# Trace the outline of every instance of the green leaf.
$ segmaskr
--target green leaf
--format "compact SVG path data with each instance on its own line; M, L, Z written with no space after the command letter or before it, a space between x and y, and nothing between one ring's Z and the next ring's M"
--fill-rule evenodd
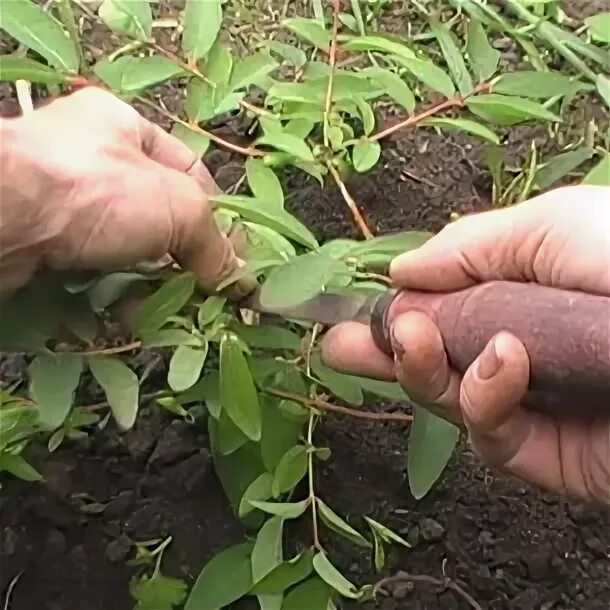
M465 103L471 112L491 122L501 125L511 125L536 119L561 122L561 118L551 112L538 103L530 100L512 96L507 96L496 94L487 94L469 98Z
M283 604L284 598L282 594L277 594L273 595L258 595L258 601L260 610L281 610Z
M298 350L301 345L301 338L295 333L284 327L267 325L255 326L235 325L231 328L251 347L271 349L294 350Z
M137 375L120 360L116 358L103 356L97 356L89 359L89 365L91 372L104 391L113 416L121 430L125 431L133 428L139 407L139 387Z
M443 128L451 128L466 132L498 145L500 142L499 136L485 126L472 120L468 119L434 118L422 120L421 124L427 126Z
M381 381L363 378L358 378L361 387L364 392L373 394L391 401L398 402L404 402L406 399L406 395L403 389L398 383Z
M374 131L376 122L375 114L370 104L360 96L354 96L354 101L358 108L362 120L364 132L368 136Z
M98 11L100 17L110 29L116 32L141 41L147 41L151 38L153 18L149 0L104 0Z
M386 542L391 543L396 543L408 548L411 548L412 545L410 544L400 536L388 528L384 526L376 521L370 518L365 516L365 519L369 525L373 533L377 534L380 538Z
M178 346L170 361L168 375L168 384L173 391L180 392L192 387L198 380L201 374L208 350L208 342L203 344L203 349L199 349L183 345Z
M261 403L263 415L263 428L260 446L261 454L265 468L271 472L275 470L284 456L297 442L302 431L303 420L291 418L282 407L282 402L265 397Z
M295 519L301 516L306 511L310 504L310 500L307 499L300 502L292 503L281 503L257 501L252 501L250 502L252 506L266 513L282 517L285 519Z
M206 405L212 418L208 420L208 428L213 452L223 456L231 455L243 447L249 440L245 435L233 422L224 411L220 410L216 413L212 413L210 409L210 403L206 401Z
M49 354L43 353L36 357L30 365L29 369L31 397L37 405L41 425L46 429L53 430L61 425L66 418L73 404L74 394L79 383L83 366L82 356L68 353Z
M596 84L597 90L600 95L605 102L609 109L610 107L610 78L609 78L602 74L597 74Z
M26 47L33 50L44 58L53 66L58 69L63 69L74 72L78 72L79 64L78 54L74 44L66 34L58 22L54 19L39 6L30 0L11 0L2 2L2 7L0 11L0 28Z
M300 38L309 42L323 51L330 52L331 36L321 24L315 20L298 17L296 18L288 19L284 21L284 26Z
M226 297L214 296L209 296L199 308L198 315L198 324L201 329L213 323L221 314L227 301Z
M261 410L256 389L245 357L238 342L227 334L222 340L220 346L220 399L223 409L246 436L252 440L257 441L261 440L262 421Z
M323 580L335 590L343 596L350 599L357 599L360 597L356 587L343 576L331 563L323 552L319 552L313 559L313 563L314 569L319 576Z
M414 111L416 103L415 98L411 90L399 75L389 70L380 68L369 68L361 72L373 79L379 87L383 89L385 93L397 103L402 106L410 113Z
M362 405L364 400L362 390L358 383L358 379L348 375L341 374L326 366L321 361L320 354L316 353L311 357L311 363L312 369L319 381L335 395L345 401L353 405L358 406Z
M271 51L277 54L285 60L294 65L297 69L301 69L307 62L307 57L304 51L301 49L292 45L273 40L271 41L265 41L265 43Z
M360 266L368 268L382 266L389 266L390 262L398 255L417 248L427 241L433 234L421 231L406 231L399 233L381 236L376 238L358 243L349 253L350 257L357 259Z
M307 449L302 445L297 445L289 450L283 457L275 470L273 483L272 487L273 495L276 498L282 494L291 491L302 479L307 474L308 462Z
M408 445L408 475L411 492L416 499L421 499L428 493L443 471L452 455L456 444L459 438L459 429L452 424L434 415L422 407L415 407L413 423L410 430Z
M467 35L467 50L469 59L474 75L479 82L485 82L495 73L498 67L501 56L501 52L493 48L489 42L485 29L479 20L473 18L469 20Z
M194 335L182 329L163 329L150 334L142 336L142 347L148 348L161 347L176 347L181 346L202 347L202 340Z
M252 567L253 583L258 583L282 563L283 559L282 547L283 521L282 517L274 516L267 521L259 531L252 553Z
M431 62L413 58L412 59L393 56L396 61L410 72L414 77L422 82L431 89L440 93L446 97L451 98L455 93L455 88L451 79L446 73Z
M200 79L193 78L189 82L186 89L185 111L190 120L197 123L211 119L216 115L216 111L214 89L210 84Z
M333 276L346 270L345 265L340 261L336 261L314 251L295 258L284 265L276 268L271 271L262 287L260 295L260 301L266 308L279 310L297 305L318 294L323 290L325 285Z
M314 157L309 147L303 139L297 137L287 133L277 134L271 133L263 136L255 142L259 145L266 145L291 154L304 161L309 162L314 162Z
M185 610L217 610L232 603L248 593L253 585L251 563L252 544L247 543L234 546L223 551L210 560L199 575L193 587L185 605Z
M327 505L323 501L318 498L316 501L319 515L328 528L337 533L343 536L355 544L367 548L371 546L370 542L338 515Z
M143 575L139 577L134 577L130 583L130 594L138 602L133 610L170 610L183 602L186 597L188 588L185 582L179 579L167 577L156 571L152 576Z
M251 157L247 161L245 165L248 182L251 191L258 201L267 203L271 209L283 209L284 203L284 196L281 184L274 171L266 166L262 160Z
M0 451L2 451L10 445L26 438L32 435L37 431L38 415L36 411L24 408L20 406L13 408L2 408L0 411Z
M314 577L301 584L290 591L285 598L282 610L329 610L331 602L331 590L326 582L316 577Z
M379 36L371 35L373 36L363 36L351 38L341 46L346 51L357 51L361 52L376 51L384 53L388 53L396 56L408 59L415 59L415 53L404 44Z
M136 314L135 331L138 335L144 335L159 330L166 322L169 317L178 313L186 304L194 293L195 287L195 280L193 274L187 273L178 276L167 282L156 292L142 302Z
M182 42L182 49L187 57L197 60L206 56L216 41L222 24L222 11L221 0L187 0L184 15Z
M210 145L210 139L204 135L193 130L180 123L175 123L171 130L171 135L172 135L180 140L190 148L194 153L200 157L206 153Z
M48 85L59 84L67 81L67 77L50 67L28 58L10 55L0 56L0 81L10 81L25 80L34 83L39 83Z
M259 239L283 259L285 259L296 255L296 251L293 245L285 238L277 232L264 225L258 224L256 223L244 222L244 224L249 230L250 234L255 233L255 239Z
M603 12L590 17L589 17L584 20L590 31L592 38L606 44L610 44L610 12Z
M311 549L307 549L290 561L284 562L278 566L264 578L254 586L251 593L257 595L273 595L284 592L291 587L307 578L313 572L313 566L312 562L314 554Z
M317 247L317 242L315 238L307 228L288 212L282 211L270 211L265 209L264 205L260 205L257 199L245 197L220 195L212 197L211 200L226 209L238 213L244 218L253 222L265 225L283 235L309 248L313 249Z
M278 62L267 53L262 53L251 54L236 63L229 85L229 89L233 91L245 88L257 82L268 75L279 66Z
M528 98L539 98L544 99L564 95L572 90L576 82L574 78L557 72L519 71L501 75L493 86L494 93L509 95L520 96Z
M605 152L602 159L587 175L582 182L582 184L591 185L610 186L610 152Z
M238 511L238 517L243 518L252 512L254 508L251 504L252 501L266 501L272 497L272 489L273 477L272 473L264 472L248 486L241 500Z
M42 475L33 468L22 456L8 453L0 453L0 472L4 471L9 473L16 477L28 482L42 481Z
M91 307L94 311L100 311L105 309L120 299L129 288L135 283L149 280L146 276L141 274L128 272L111 273L101 278L88 292L88 296Z
M571 172L595 154L594 149L584 148L579 149L563 153L556 156L543 166L537 170L534 180L536 186L540 189L546 189Z
M383 541L377 531L373 530L374 546L374 562L377 572L381 572L385 566L386 555Z
M353 148L352 159L354 167L359 173L363 173L371 169L379 160L381 153L381 148L379 143L375 141L371 141L367 138L361 138Z
M119 93L133 93L165 81L174 77L184 75L184 70L168 59L160 56L144 57L137 57L125 55L113 61L103 60L97 64L94 69L95 74L115 91Z
M450 72L459 89L460 93L464 96L471 94L473 90L473 83L455 38L453 34L446 24L441 23L435 16L430 19L430 24L432 32L436 37L446 61Z

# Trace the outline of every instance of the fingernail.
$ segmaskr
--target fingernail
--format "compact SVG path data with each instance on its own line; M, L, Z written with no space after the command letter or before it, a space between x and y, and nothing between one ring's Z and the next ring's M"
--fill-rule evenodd
M392 348L396 358L402 361L405 355L405 350L400 339L397 334L396 329L396 325L392 325L390 332L390 336Z
M502 361L498 355L495 344L495 340L488 344L480 356L477 368L477 376L482 380L487 380L495 376L498 372L502 364Z

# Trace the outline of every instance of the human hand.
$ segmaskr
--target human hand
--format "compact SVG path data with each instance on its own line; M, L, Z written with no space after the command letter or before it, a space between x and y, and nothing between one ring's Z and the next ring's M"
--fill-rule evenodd
M205 166L187 146L140 115L134 108L101 89L87 88L51 103L21 118L0 120L2 140L0 202L0 296L9 294L25 284L40 268L103 270L108 271L128 267L144 261L156 261L169 254L182 266L196 273L203 291L211 291L239 264L232 245L218 230L207 198L218 190ZM242 296L254 288L247 278L233 286L235 296Z
M517 338L507 333L497 334L463 376L450 368L440 332L431 319L421 312L410 311L397 317L391 330L395 359L386 357L375 346L367 326L351 323L337 326L327 334L324 345L324 356L326 363L344 372L387 379L397 379L416 402L432 405L436 413L467 428L474 450L490 465L549 490L589 500L610 503L610 418L584 423L557 419L523 408L520 404L527 391L530 377L530 363L525 347ZM420 248L399 257L392 264L390 273L396 287L436 292L449 292L492 280L520 281L610 296L610 189L599 187L572 187L557 190L510 208L465 217L450 225ZM610 323L608 319L608 343L610 347Z

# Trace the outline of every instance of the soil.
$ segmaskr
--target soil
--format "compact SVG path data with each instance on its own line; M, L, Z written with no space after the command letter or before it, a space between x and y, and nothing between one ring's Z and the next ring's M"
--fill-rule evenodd
M489 609L494 610L604 610L610 607L610 513L545 495L486 469L464 444L450 464L440 484L420 503L411 498L406 479L406 434L401 428L342 420L327 420L319 429L317 442L332 447L333 457L317 470L317 488L328 503L359 525L363 515L371 516L406 536L415 546L409 550L391 550L387 572L375 578L368 557L336 538L324 538L325 545L354 581L361 583L405 573L417 576L393 578L377 601L365 604L365 610ZM0 607L12 610L133 610L128 583L136 569L126 563L134 554L133 542L172 536L173 541L164 555L163 572L192 582L206 561L220 549L243 539L244 531L231 513L212 467L206 430L201 425L172 420L154 406L144 405L136 427L123 437L94 430L88 439L64 445L49 457L43 448L34 448L31 458L45 476L37 485L1 477L0 508ZM441 229L453 214L488 209L492 188L482 160L483 146L471 138L413 130L385 144L383 164L370 175L349 177L348 186L376 234L412 228ZM340 193L294 173L286 177L287 205L322 238L358 235ZM557 147L544 127L513 130L506 142L511 163L517 164L534 138L545 152ZM216 153L208 161L222 187L230 186L242 172L236 160ZM24 359L12 356L1 360L0 380L7 382L23 373ZM581 131L593 109L581 101L566 129ZM441 585L445 578L461 590ZM163 361L154 371L162 378Z

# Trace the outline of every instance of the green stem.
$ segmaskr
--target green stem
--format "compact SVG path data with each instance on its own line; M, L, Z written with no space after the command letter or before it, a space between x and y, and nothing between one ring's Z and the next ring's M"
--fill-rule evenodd
M351 4L353 15L356 20L358 28L360 35L364 36L366 33L364 21L360 5L360 0L351 0Z
M71 3L71 0L56 0L59 16L69 35L76 48L79 60L79 71L84 67L84 58L81 39L77 23Z
M308 473L309 495L312 513L312 523L314 543L315 548L321 551L323 551L319 538L318 526L317 503L317 499L315 494L314 475L314 453L310 452L308 456ZM309 418L307 440L308 446L313 446L313 434L315 419L315 414L311 411Z

